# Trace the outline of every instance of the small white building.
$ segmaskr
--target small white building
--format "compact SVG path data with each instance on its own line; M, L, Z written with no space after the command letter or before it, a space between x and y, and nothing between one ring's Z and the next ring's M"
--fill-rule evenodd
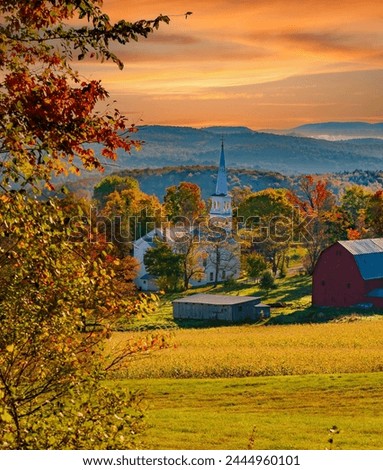
M134 258L138 261L139 269L138 274L135 280L136 285L140 290L147 291L154 291L158 290L155 277L147 272L144 262L144 256L147 250L154 247L154 241L156 237L162 237L162 233L160 229L155 229L150 232L144 236L140 238L135 241L133 246L134 254Z
M230 279L237 279L240 275L240 244L232 237L232 199L228 191L227 177L225 163L224 145L222 141L221 153L215 192L211 197L211 207L207 228L203 229L194 227L187 229L190 236L196 239L197 246L195 251L201 266L198 276L190 278L190 285L199 286L215 282L220 282ZM180 237L174 236L174 229L168 227L164 228L157 228L135 241L133 255L137 260L140 267L138 275L135 281L140 290L158 290L155 277L150 275L147 271L144 262L144 257L147 250L153 247L156 237L168 243L176 251L180 251L180 246L177 241ZM215 240L212 236L215 227L221 230L221 237Z

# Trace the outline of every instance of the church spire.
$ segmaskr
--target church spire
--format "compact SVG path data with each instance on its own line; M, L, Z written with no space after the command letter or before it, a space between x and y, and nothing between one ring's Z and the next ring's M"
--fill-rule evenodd
M217 178L215 195L214 193L211 197L211 201L210 218L217 220L219 224L223 226L225 230L230 231L232 226L232 201L228 191L227 177L225 163L224 146L223 137L222 142L220 160Z
M224 142L222 137L221 151L219 168L217 178L216 189L215 194L218 195L222 195L226 196L228 193L227 177L226 172L225 162L224 147Z

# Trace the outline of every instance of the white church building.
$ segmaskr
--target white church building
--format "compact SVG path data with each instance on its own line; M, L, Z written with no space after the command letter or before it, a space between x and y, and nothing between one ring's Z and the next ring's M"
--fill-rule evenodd
M224 146L222 142L219 166L217 177L215 193L211 196L211 208L205 226L192 227L187 229L189 234L193 234L193 239L197 239L195 251L200 267L198 274L190 279L190 286L200 286L215 282L222 282L229 279L237 279L240 275L240 245L232 236L232 199L228 190L227 176L225 160ZM166 226L154 229L134 242L134 251L133 255L139 263L139 271L135 281L138 288L144 291L157 291L156 277L150 274L145 267L144 258L146 251L155 246L156 238L165 241L178 252L177 245L174 240L174 228Z

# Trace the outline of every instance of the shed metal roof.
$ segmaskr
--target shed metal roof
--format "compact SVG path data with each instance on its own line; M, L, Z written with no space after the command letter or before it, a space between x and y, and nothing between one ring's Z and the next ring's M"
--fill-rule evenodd
M259 301L261 297L243 296L217 295L213 294L195 294L190 296L174 300L173 303L182 303L218 305L234 305L248 302L253 301Z
M337 242L353 255L361 275L364 280L369 280L383 278L383 238L378 238L374 239L354 240L341 241Z

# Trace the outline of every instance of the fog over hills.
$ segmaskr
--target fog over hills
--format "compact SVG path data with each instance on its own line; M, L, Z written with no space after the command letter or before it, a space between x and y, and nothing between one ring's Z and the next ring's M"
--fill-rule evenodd
M290 129L284 130L265 130L265 132L269 132L281 135L289 135L303 137L308 137L329 140L345 140L370 138L379 139L383 139L383 123L378 123L372 124L364 122L323 122L325 123L307 124Z

